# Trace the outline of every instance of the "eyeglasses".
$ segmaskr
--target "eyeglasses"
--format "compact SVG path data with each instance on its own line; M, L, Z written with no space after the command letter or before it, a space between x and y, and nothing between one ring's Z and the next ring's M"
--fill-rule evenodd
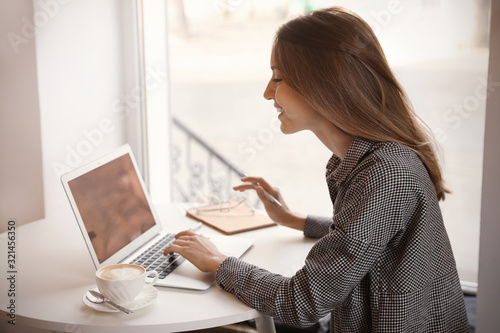
M238 196L227 201L212 203L214 202L202 206L196 207L196 214L201 215L224 216L249 216L254 214L255 210L248 201L246 197Z

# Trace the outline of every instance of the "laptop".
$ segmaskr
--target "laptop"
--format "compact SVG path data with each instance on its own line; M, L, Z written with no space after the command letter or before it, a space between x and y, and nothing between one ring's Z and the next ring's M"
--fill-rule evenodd
M161 253L167 244L173 241L174 231L161 224L155 211L139 171L130 146L127 144L106 155L61 176L61 181L96 269L112 264L121 263L136 263L146 268L151 262L166 259ZM212 273L203 273L187 260L176 254L168 257L168 262L156 269L161 276L154 285L159 286L198 290L206 290L216 281ZM253 240L242 237L211 235L210 238L222 253L231 256L240 257L253 245ZM154 250L159 250L159 254L147 254L141 259L141 254ZM164 243L156 245L160 240Z

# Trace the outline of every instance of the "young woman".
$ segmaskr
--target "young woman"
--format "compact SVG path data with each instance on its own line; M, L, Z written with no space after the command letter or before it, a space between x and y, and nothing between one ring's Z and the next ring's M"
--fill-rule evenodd
M286 205L278 189L271 186L262 178L248 176L241 181L258 183L256 190L270 217L279 224L304 231L305 236L319 238L306 258L304 266L291 278L277 275L233 257L225 257L206 238L189 231L178 233L176 242L165 249L165 253L178 252L204 271L213 272L220 287L265 314L279 318L285 323L301 326L311 325L331 311L331 332L470 332L455 262L438 203L447 193L430 136L412 109L404 92L391 71L376 37L368 25L361 18L346 10L336 7L309 13L288 22L278 30L271 55L272 76L264 93L266 99L274 101L281 123L281 131L286 134L310 129L333 154L326 167L326 178L333 206L333 217L303 216L293 212ZM239 191L254 189L248 182L234 188ZM283 205L279 206L270 201L265 191L276 197Z

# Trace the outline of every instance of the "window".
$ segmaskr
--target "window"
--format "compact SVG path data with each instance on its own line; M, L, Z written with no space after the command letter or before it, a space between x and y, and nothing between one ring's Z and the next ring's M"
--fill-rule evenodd
M297 13L326 6L327 1L243 1L239 0L185 1L178 0L169 2L169 49L172 116L239 169L251 175L263 176L272 184L280 188L289 206L296 211L330 216L332 210L324 178L324 168L330 154L311 133L303 132L289 136L281 134L272 103L263 99L262 94L270 77L269 58L274 33L279 26ZM489 1L469 0L454 6L452 0L430 1L377 1L337 1L369 22L377 34L395 73L408 93L417 113L431 126L442 146L446 181L453 192L442 205L445 221L455 253L461 278L467 284L474 287L477 281L484 115L486 99L496 85L486 86L491 79L487 75L488 56L487 37L489 9ZM193 150L189 157L187 149L199 149L186 142L185 133L173 128L174 180L186 178L186 185L173 194L174 199L182 200L181 191L208 195L213 189L201 180L201 174L214 171L203 155Z

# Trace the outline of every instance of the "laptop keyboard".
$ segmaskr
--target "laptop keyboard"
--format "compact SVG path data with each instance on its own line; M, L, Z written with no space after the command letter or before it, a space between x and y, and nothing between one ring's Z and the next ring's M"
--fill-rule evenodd
M175 254L164 256L163 253L165 247L174 241L174 234L167 234L131 262L131 264L135 264L144 267L147 271L156 270L158 273L160 279L163 279L169 274L185 260L185 258L177 254Z

